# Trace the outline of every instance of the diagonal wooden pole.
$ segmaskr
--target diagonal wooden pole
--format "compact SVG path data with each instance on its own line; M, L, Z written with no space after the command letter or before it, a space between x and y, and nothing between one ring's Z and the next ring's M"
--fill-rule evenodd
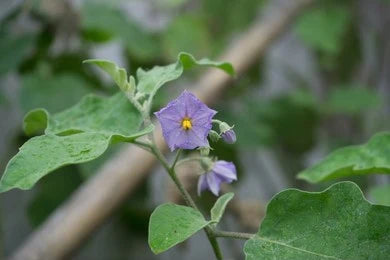
M63 259L78 247L94 230L100 226L146 177L155 164L154 156L134 146L129 146L107 162L97 173L74 193L67 202L59 208L35 231L28 238L14 253L10 258L16 260L40 260ZM240 76L252 65L257 62L274 40L283 33L303 9L316 0L291 0L287 6L275 11L265 19L256 22L231 46L219 60L231 62ZM228 86L231 79L225 74L216 70L209 70L200 79L193 90L200 99L209 104L215 102L223 90ZM166 152L166 148L161 133L161 129L157 128L155 134L158 146Z

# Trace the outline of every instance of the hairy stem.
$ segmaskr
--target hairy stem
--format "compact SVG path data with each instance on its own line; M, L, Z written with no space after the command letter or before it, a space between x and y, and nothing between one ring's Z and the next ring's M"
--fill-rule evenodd
M195 157L189 157L178 161L175 165L176 166L178 166L185 163L193 161L200 161L205 157L197 156Z
M222 237L231 238L247 240L253 237L255 235L253 234L248 233L234 232L224 231L214 230L213 233L214 236L217 237Z
M176 154L175 158L170 168L173 170L174 168L175 170L175 167L180 157L181 153L181 151L183 150L179 149Z

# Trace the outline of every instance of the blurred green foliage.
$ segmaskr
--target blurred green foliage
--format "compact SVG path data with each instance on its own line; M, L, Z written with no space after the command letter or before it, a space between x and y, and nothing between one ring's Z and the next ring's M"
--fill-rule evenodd
M0 31L0 75L13 70L16 70L26 57L31 50L34 42L35 36L28 34L17 36L10 35L4 31Z
M53 113L61 111L77 103L84 95L88 94L93 90L88 81L76 74L70 73L60 73L54 76L52 75L42 75L38 72L26 74L22 77L22 87L20 96L21 100L21 106L24 113L26 113L35 108L42 107Z
M299 18L296 28L298 34L302 39L306 43L318 51L333 55L337 55L341 51L342 43L349 25L351 24L351 11L345 6L341 4L340 6L334 5L327 6L323 8L317 8L307 12Z

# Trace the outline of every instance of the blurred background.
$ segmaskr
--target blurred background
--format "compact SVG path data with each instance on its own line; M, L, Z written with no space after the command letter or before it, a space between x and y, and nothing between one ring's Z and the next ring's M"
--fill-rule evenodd
M234 161L238 168L239 181L226 188L236 192L237 200L228 209L221 227L227 230L255 232L268 200L275 194L285 188L294 187L310 190L321 190L328 186L330 182L315 186L296 179L295 174L316 162L338 147L366 142L373 134L389 129L390 101L390 0L319 0L299 16L279 38L275 40L255 65L236 79L213 108L219 111L219 118L235 125L238 141L233 145L217 144L213 154L222 159ZM215 59L257 20L272 13L274 8L281 8L293 0L126 0L107 1L89 0L0 0L0 172L3 172L8 161L28 138L22 131L23 114L34 108L42 107L53 113L63 110L78 102L84 94L93 92L102 95L111 95L118 90L107 76L91 66L82 65L82 61L89 58L103 58L113 60L133 74L138 67L149 68L174 62L179 51L188 51L198 58L206 56ZM150 176L104 224L69 259L212 259L212 252L201 232L185 243L157 256L153 255L147 245L147 228L149 216L156 205L169 200L179 202L176 194L162 169L156 167ZM0 259L8 256L63 202L121 148L119 144L111 149L101 158L94 162L62 168L44 178L30 191L14 190L0 195ZM160 91L156 98L156 111L202 75L203 70L193 70ZM381 175L352 178L372 201L380 200L380 187L389 182L389 178ZM240 241L220 240L227 259L243 259ZM197 201L206 211L215 199L211 194L205 193Z

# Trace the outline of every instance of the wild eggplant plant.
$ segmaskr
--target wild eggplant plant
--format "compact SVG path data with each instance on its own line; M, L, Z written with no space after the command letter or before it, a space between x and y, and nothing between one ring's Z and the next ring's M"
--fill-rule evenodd
M111 144L119 142L132 143L152 153L162 165L180 192L187 205L183 206L169 203L158 206L150 217L148 242L152 251L157 254L165 251L190 237L203 228L218 260L223 258L217 239L221 237L248 240L243 249L247 260L269 259L390 259L390 207L372 204L366 200L358 186L351 182L342 182L334 184L322 192L307 192L294 189L287 189L275 195L268 205L266 215L257 234L251 234L218 230L217 226L223 216L226 206L233 197L234 193L227 193L219 197L212 208L208 217L201 213L194 201L177 176L176 166L191 161L196 161L203 168L198 180L198 195L207 190L219 196L221 184L237 180L236 166L231 162L211 157L209 153L214 142L223 141L230 144L235 142L237 137L231 125L215 118L218 112L210 108L189 91L185 91L154 114L161 126L164 138L171 152L177 153L171 163L158 148L153 136L152 111L153 98L164 84L180 77L184 71L196 66L213 66L233 76L234 70L230 64L211 61L207 59L197 60L188 53L180 53L176 63L165 66L158 66L146 71L139 68L135 76L128 76L125 70L106 60L88 60L84 62L97 65L111 76L122 92L108 98L91 95L85 97L75 106L62 112L52 115L42 108L28 112L24 120L24 129L27 134L36 134L43 130L44 134L29 139L9 162L0 183L0 191L4 192L14 188L29 189L41 178L52 171L65 165L87 162L101 156ZM299 178L314 182L361 174L390 172L390 133L381 133L372 138L368 144L340 149L315 166L298 174ZM196 150L200 155L183 158L181 150Z

